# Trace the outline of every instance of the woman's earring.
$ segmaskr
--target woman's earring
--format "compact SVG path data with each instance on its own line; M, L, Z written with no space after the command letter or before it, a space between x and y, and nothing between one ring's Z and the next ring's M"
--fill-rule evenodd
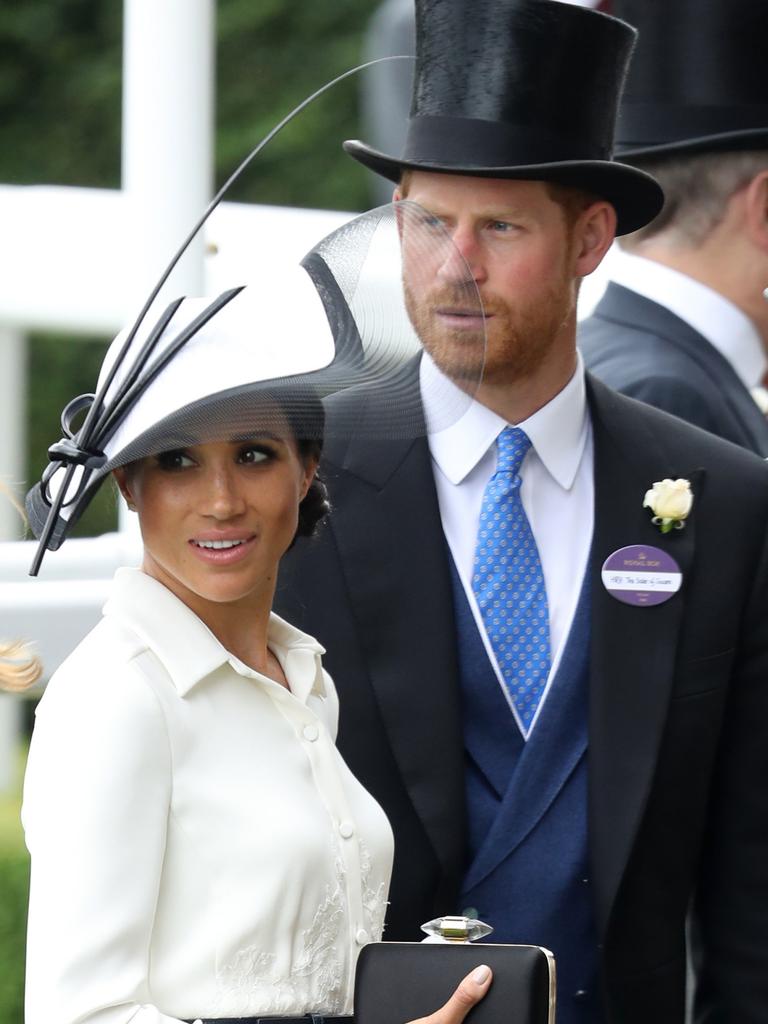
M136 511L136 507L134 503L130 500L126 499L127 503L127 506L130 511L134 512Z

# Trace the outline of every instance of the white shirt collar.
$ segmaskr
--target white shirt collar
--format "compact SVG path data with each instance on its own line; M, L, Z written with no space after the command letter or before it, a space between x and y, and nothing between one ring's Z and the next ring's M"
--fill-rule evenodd
M517 424L530 438L533 449L546 469L562 488L568 490L572 487L582 457L588 434L588 418L583 360L577 352L577 368L567 385L551 400L525 421ZM432 432L429 425L435 423L440 410L430 409L431 397L441 390L431 385L431 377L442 374L427 355L421 360L421 388L431 454L441 471L452 484L459 484L475 468L507 424L500 416L473 399L461 418L444 429Z
M206 625L177 597L166 587L139 569L122 567L116 571L110 596L103 610L105 615L117 615L142 639L161 662L181 696L185 696L194 686L224 664L228 664L239 674L275 684L228 652ZM303 703L311 693L326 696L320 657L325 650L316 640L272 613L268 628L268 646L279 660L289 682L291 693Z
M753 322L735 305L716 291L680 272L649 259L617 249L611 256L611 280L667 308L709 341L728 361L748 389L760 384L768 366L768 360L759 334Z

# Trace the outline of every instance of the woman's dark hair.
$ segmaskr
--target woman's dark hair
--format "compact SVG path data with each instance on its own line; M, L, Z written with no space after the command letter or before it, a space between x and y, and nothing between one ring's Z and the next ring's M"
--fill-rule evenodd
M300 536L311 537L316 531L319 524L330 512L330 506L327 489L320 476L316 473L305 496L299 505L297 530L293 541ZM300 456L304 459L308 458L319 462L322 450L322 441L317 440L297 439L297 445Z
M300 393L294 392L291 400L279 402L281 406L297 444L298 451L301 458L319 463L322 452L325 422L325 411L321 400L311 387L301 389ZM316 531L319 524L330 512L330 504L327 489L320 476L316 473L306 495L299 505L297 530L294 539L301 537L311 537Z

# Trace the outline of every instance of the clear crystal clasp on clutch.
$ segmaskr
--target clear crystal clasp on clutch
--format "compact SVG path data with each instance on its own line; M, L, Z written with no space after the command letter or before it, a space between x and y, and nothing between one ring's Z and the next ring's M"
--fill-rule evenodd
M439 941L455 943L469 943L489 935L494 929L480 920L459 916L446 916L432 920L421 925L421 930L431 937L431 941Z

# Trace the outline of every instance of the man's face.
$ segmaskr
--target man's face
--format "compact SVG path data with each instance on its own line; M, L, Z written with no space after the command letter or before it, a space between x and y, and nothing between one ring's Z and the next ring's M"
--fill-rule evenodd
M406 198L422 206L434 220L435 234L449 235L455 248L448 255L445 244L435 246L435 258L431 261L420 244L417 257L409 254L408 230L403 231L404 273L408 310L420 337L437 362L450 376L470 378L476 371L478 340L484 328L486 339L484 382L497 385L534 376L545 362L572 349L578 279L575 273L574 235L562 207L550 196L545 183L416 172L411 175ZM482 302L482 317L467 288L467 279L473 281Z

